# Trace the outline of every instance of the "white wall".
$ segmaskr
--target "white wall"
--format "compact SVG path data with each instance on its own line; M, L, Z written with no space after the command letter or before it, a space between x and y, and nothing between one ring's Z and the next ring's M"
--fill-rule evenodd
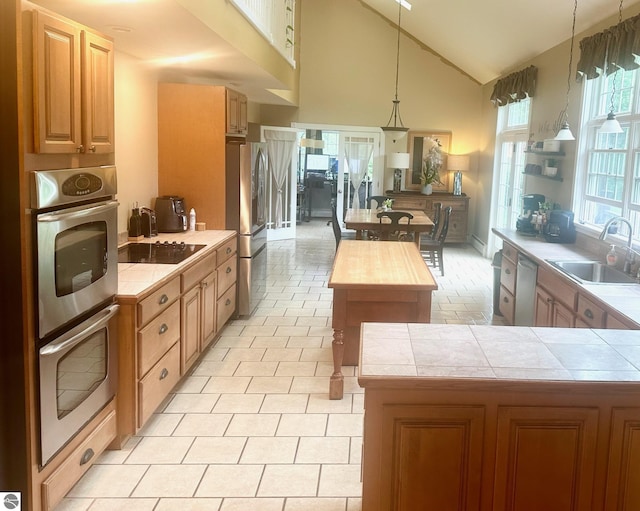
M118 175L118 191L117 198L120 203L118 214L118 233L127 232L132 205L136 202L142 207L153 207L158 188L157 172L158 166L157 107L157 75L154 69L149 68L142 62L122 52L115 52L115 129L116 163Z

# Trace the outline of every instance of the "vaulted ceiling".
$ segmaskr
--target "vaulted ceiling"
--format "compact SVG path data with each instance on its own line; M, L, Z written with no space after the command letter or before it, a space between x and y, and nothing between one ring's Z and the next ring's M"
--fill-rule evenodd
M412 11L402 10L401 28L482 85L489 82L539 54L570 38L574 1L567 0L411 0ZM180 0L31 0L37 4L92 27L113 37L117 49L158 66L209 78L247 93L255 102L277 103L282 101L267 90L278 89L283 85L233 48L185 9ZM576 34L609 17L618 15L618 0L578 0ZM339 0L360 2L396 24L398 19L398 4L393 0ZM201 58L190 61L170 60L183 55L200 55ZM323 2L327 0L298 0L298 9L306 2ZM624 7L640 3L640 0L626 0ZM126 27L127 31L118 31L118 27Z

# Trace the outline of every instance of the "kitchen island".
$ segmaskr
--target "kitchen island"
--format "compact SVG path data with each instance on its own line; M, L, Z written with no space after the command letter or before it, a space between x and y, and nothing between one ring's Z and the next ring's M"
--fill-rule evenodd
M358 381L365 390L362 508L368 511L389 510L543 510L547 511L640 509L640 331L451 325L363 323Z
M365 321L429 322L431 317L431 293L439 287L415 244L395 241L364 241L347 240L340 242L327 286L333 289L333 304L332 325L334 333L332 346L334 369L330 379L330 399L343 399L343 382L342 365L354 365L358 363L360 324Z

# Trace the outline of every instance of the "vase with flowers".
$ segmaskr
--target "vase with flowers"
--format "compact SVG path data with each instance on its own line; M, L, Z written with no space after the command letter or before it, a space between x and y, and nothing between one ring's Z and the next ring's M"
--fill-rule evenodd
M429 137L424 137L423 150L425 155L420 176L420 180L422 187L422 193L428 195L432 194L432 187L433 183L443 184L440 179L439 171L443 163L443 157L440 140Z

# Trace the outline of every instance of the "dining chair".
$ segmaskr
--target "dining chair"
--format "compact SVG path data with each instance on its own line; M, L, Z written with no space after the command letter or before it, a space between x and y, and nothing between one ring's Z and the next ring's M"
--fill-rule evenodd
M438 202L433 204L434 211L432 220L433 226L431 232L427 235L421 238L426 240L429 239L433 240L437 239L439 226L441 217L442 204Z
M409 225L414 216L409 212L391 211L377 213L381 227L379 230L379 239L382 240L409 241L413 241L413 233L407 231L405 225ZM387 218L390 220L390 224L383 224L383 218ZM400 224L400 220L407 217L407 224Z
M383 202L390 198L387 196L371 196L366 199L367 209L376 209L382 207ZM375 208L372 208L372 202L375 200L376 204Z
M421 245L421 251L423 258L426 262L428 257L432 266L439 268L442 276L444 276L444 272L443 251L444 245L448 231L450 218L452 207L448 205L443 211L442 226L438 235L437 239L432 240L426 239Z
M351 239L356 239L355 232L351 232L343 234L337 216L337 210L336 199L332 199L331 202L332 217L331 220L333 230L336 244L336 251L342 238Z

